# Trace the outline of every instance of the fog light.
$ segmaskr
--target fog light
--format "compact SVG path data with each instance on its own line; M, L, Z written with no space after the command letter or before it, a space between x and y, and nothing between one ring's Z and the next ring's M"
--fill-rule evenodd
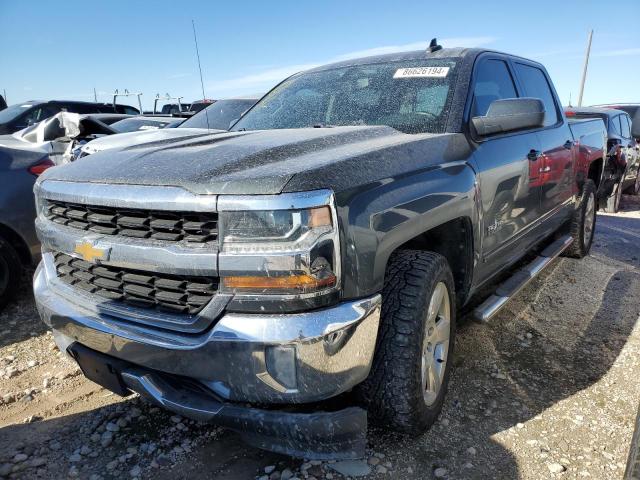
M271 346L266 348L265 355L266 367L269 374L279 383L287 389L297 389L296 360L296 353L295 346Z

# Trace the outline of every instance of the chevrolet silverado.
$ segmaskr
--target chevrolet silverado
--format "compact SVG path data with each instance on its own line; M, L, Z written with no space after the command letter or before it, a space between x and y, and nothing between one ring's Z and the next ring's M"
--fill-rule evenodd
M61 349L71 355L90 379L123 396L135 392L177 413L237 430L253 445L306 458L351 458L364 455L368 417L390 429L416 434L428 429L440 412L451 372L456 320L475 293L524 263L475 308L473 316L487 322L518 290L560 254L581 258L589 253L596 220L596 189L602 178L606 131L601 119L568 122L544 66L520 57L482 49L443 49L434 41L428 50L357 59L316 68L285 79L246 113L229 132L166 140L97 153L77 162L47 171L35 185L38 215L36 223L44 254L33 281L37 306Z

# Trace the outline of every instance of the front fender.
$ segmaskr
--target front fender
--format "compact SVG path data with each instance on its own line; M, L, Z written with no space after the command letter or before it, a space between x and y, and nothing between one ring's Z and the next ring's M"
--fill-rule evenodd
M471 219L474 231L474 249L480 245L478 228L479 222L477 203L478 197L475 171L466 161L457 161L431 167L411 174L379 181L355 192L346 193L337 197L339 206L338 211L343 231L343 272L344 298L356 298L379 292L383 287L386 265L392 252L417 236L454 219L465 218ZM478 257L479 252L474 250L474 260Z

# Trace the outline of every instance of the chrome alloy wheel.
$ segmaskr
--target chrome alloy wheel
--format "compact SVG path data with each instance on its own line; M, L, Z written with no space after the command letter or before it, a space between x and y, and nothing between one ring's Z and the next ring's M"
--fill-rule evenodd
M591 239L593 235L593 231L595 220L595 202L594 195L590 194L588 199L585 211L585 216L583 224L584 231L583 234L583 244L586 248L589 246Z
M448 289L443 282L439 282L436 286L431 297L428 309L423 342L421 373L421 382L425 404L429 406L436 401L442 384L448 358L451 322L451 308Z

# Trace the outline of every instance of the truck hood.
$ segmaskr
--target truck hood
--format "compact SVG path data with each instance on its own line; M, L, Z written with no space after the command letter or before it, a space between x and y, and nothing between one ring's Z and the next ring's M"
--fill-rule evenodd
M205 129L193 128L169 128L167 129L151 130L122 133L102 137L91 141L85 144L81 149L85 154L91 154L110 149L119 148L176 138L181 138L205 135L213 132ZM225 131L219 130L220 133Z
M336 191L438 164L446 160L465 157L458 151L469 148L462 134L405 134L388 127L361 127L310 128L216 133L187 138L166 138L153 142L96 153L81 160L45 173L43 180L51 179L82 182L175 186L184 188L196 194L276 194L281 192L319 188L332 188Z

